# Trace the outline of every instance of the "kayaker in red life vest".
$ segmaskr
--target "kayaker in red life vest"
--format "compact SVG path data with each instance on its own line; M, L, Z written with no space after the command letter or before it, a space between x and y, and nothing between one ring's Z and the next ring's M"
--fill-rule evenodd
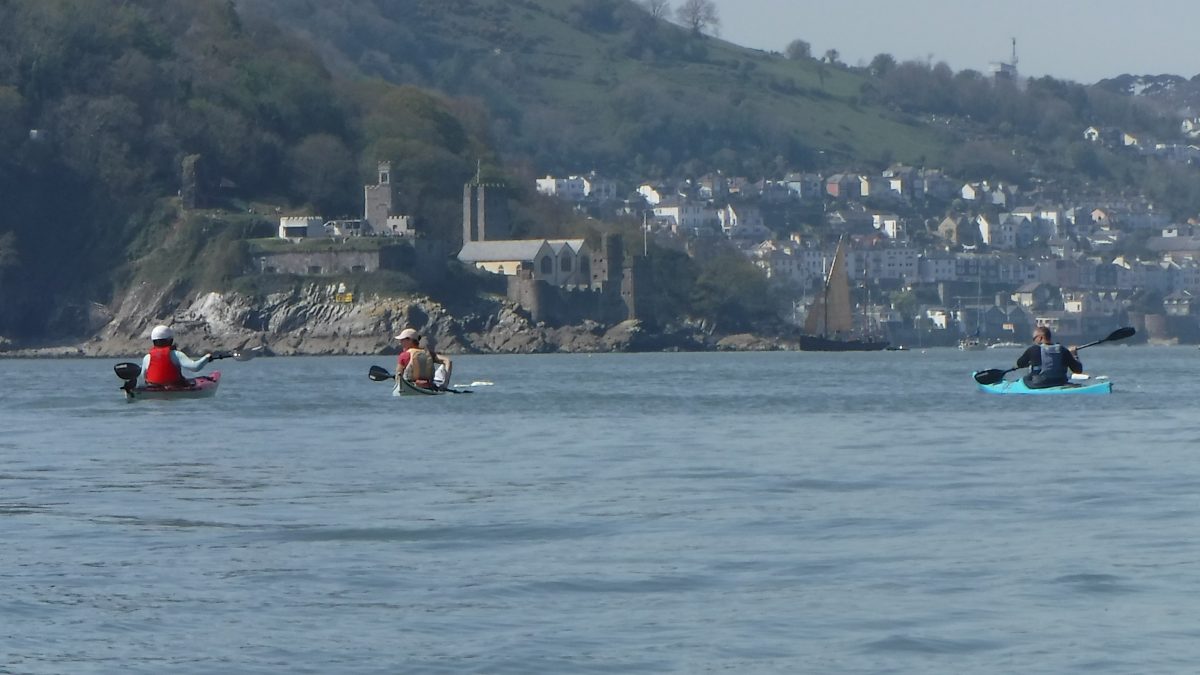
M429 352L420 346L420 336L415 329L407 328L395 337L400 343L401 352L398 357L396 378L401 378L420 387L432 388L433 364Z
M1024 377L1025 385L1031 389L1043 388L1066 385L1069 381L1069 371L1076 373L1083 373L1083 367L1077 356L1075 347L1068 349L1052 341L1051 330L1045 326L1039 326L1034 330L1033 339L1034 343L1019 357L1016 364L1018 368L1030 367L1032 372Z
M195 372L200 370L211 360L212 354L207 353L199 359L194 360L184 353L174 348L173 342L174 334L170 327L163 325L153 327L151 334L153 346L147 355L142 359L142 375L147 386L187 386L191 383L183 374L184 370Z

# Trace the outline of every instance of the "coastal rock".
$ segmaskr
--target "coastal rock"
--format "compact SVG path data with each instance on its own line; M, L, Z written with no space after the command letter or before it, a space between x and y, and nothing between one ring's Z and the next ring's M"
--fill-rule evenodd
M99 327L91 337L66 345L36 346L0 342L0 350L11 356L98 356L131 357L146 351L150 329L161 322L174 326L179 347L193 356L211 351L261 348L266 354L299 355L389 354L399 349L393 337L406 327L418 329L427 344L444 353L578 353L766 349L774 348L770 340L743 334L716 341L704 326L651 327L635 319L609 326L591 320L575 325L554 327L532 322L525 309L499 296L485 301L456 317L439 302L422 296L400 298L375 296L346 298L344 287L332 284L311 284L298 289L256 297L234 292L207 292L182 300L174 288L156 288L145 284L135 287L110 308L98 306L88 310L88 322Z
M740 333L722 338L716 342L716 349L723 351L775 351L781 348L777 341L766 339L750 333Z

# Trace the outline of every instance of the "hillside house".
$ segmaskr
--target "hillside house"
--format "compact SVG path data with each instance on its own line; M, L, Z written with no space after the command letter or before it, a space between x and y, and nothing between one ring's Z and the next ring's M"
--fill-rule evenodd
M830 176L825 180L825 189L826 193L836 199L846 199L861 196L861 190L857 175L838 173Z
M1114 127L1101 127L1089 126L1084 130L1083 135L1084 139L1094 143L1098 143L1109 146L1116 146L1121 140L1121 134L1120 130Z
M872 212L872 224L875 229L883 233L890 239L900 239L903 234L902 220L899 215L892 213Z
M917 180L917 192L938 201L949 201L956 197L959 185L957 181L936 170L923 170Z
M1037 310L1048 309L1052 306L1058 306L1059 296L1057 289L1049 284L1033 281L1022 284L1012 295L1011 299L1020 306L1028 309Z
M953 281L957 279L955 258L953 254L946 253L938 254L934 253L921 256L918 263L918 278L921 283L932 283Z
M702 203L681 200L676 198L671 198L660 202L653 207L653 215L656 226L662 229L667 229L678 235L693 233L706 228L713 228L717 220L716 212Z
M537 191L541 194L568 201L579 202L587 199L604 202L616 199L616 183L598 176L594 171L586 175L572 175L565 178L559 178L548 175L535 181Z
M727 198L729 193L729 183L725 176L719 173L710 173L701 177L696 181L697 193L698 197L705 200L723 200Z
M318 216L281 216L277 234L278 238L285 239L294 242L307 238L322 237L326 236L325 220Z
M717 210L717 217L722 231L727 237L760 241L770 237L771 233L764 223L762 215L758 208L751 206L731 204Z
M900 281L911 282L919 279L921 255L919 250L903 246L880 245L851 251L846 261L850 279L857 281Z
M1164 311L1169 316L1195 316L1200 314L1200 299L1192 292L1188 290L1178 290L1166 296L1163 300Z
M1064 311L1069 313L1115 315L1123 309L1125 301L1128 297L1128 293L1121 293L1115 290L1099 291L1064 290L1062 294Z
M784 177L783 182L791 196L796 199L805 200L821 199L824 192L822 179L819 175L808 173L789 173Z
M664 185L660 184L651 184L647 183L639 186L635 191L645 200L647 205L652 207L657 205L663 201L667 196L674 193L668 191Z
M1001 214L997 216L982 214L976 217L975 222L978 227L983 242L991 247L1003 250L1012 250L1018 246L1018 237L1022 229L1022 224L1028 225L1028 221L1010 214Z

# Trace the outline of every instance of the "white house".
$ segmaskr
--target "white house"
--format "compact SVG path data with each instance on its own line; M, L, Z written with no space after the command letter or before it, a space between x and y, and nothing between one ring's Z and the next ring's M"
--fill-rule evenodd
M582 201L587 198L603 201L613 200L616 196L616 186L613 181L601 178L593 172L585 176L573 175L566 178L558 178L548 175L544 178L536 179L536 188L539 193L569 201Z
M920 262L920 251L903 246L881 246L855 250L848 256L847 263L851 280L904 280L915 281L919 278Z
M705 227L716 221L716 216L713 210L698 202L690 202L671 199L672 200L661 201L653 207L654 218L657 223L677 233L695 230Z
M662 202L669 193L661 185L641 184L635 191L644 198L647 204L653 207Z
M585 184L583 178L576 176L570 176L566 178L558 178L548 175L543 178L536 179L536 188L539 193L570 201L582 201L586 195Z
M277 237L294 241L305 238L326 236L325 223L324 219L318 216L281 216L279 225Z
M891 213L874 212L872 215L872 224L875 229L881 231L890 239L897 239L901 238L902 232L902 220L897 214Z
M830 256L818 249L811 248L786 247L781 249L773 249L759 252L755 264L766 271L768 278L808 287L812 282L824 279L825 267L829 264Z
M982 214L975 218L983 241L991 247L1008 250L1016 247L1019 218L1015 218L1010 213L995 217Z
M731 238L756 239L761 240L771 237L771 232L765 225L760 211L755 207L731 204L717 210L717 217L723 232Z

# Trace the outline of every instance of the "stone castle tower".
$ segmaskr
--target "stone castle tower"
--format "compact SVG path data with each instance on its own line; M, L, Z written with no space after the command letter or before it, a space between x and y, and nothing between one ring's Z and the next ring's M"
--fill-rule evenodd
M391 162L381 160L378 164L378 181L376 185L364 185L364 224L377 232L383 232L387 226L388 218L392 213L395 196L395 190L391 179Z

